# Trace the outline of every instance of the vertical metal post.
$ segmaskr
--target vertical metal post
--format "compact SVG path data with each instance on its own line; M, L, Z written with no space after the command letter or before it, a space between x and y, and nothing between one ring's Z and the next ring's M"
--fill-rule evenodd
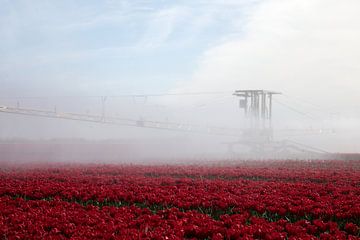
M251 128L255 128L255 124L256 124L254 120L256 117L256 100L255 93L253 92L251 92L252 103L251 110L252 115L250 120L251 122Z
M245 116L247 116L248 112L248 93L246 93L245 96Z
M261 110L262 114L261 112L262 117L261 115L262 121L262 127L265 128L266 126L265 127L266 118L265 114L266 106L266 98L267 94L263 91L261 95L262 95L262 103Z

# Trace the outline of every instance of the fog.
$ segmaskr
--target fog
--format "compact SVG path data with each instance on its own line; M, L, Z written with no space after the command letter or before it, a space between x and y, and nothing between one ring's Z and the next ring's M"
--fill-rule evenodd
M250 121L239 106L239 98L232 95L236 89L261 89L282 92L274 96L272 122L274 144L287 140L305 147L300 151L306 158L311 147L327 153L357 153L360 148L360 63L360 17L358 13L360 2L356 0L338 1L315 0L311 1L290 0L226 1L124 1L1 1L0 17L0 107L52 111L58 116L68 113L97 116L103 121L95 122L30 116L0 112L1 159L24 160L55 161L136 162L149 161L174 162L240 158L273 158L277 156L268 152L253 156L248 144L241 144L247 135L212 134L207 128L219 127L234 130L234 134L250 128ZM135 126L105 123L104 119L129 119ZM143 122L156 122L168 129L144 127ZM293 156L291 151L278 156L284 158ZM229 143L235 143L230 152Z

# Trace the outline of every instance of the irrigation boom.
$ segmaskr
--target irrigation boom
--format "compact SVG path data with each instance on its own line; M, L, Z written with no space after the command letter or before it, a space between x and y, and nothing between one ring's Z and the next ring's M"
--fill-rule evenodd
M0 112L10 114L23 115L47 118L64 119L85 122L89 122L112 125L164 130L182 132L234 137L239 140L227 143L230 149L237 144L249 146L253 152L264 153L265 149L272 149L269 151L281 151L285 149L300 149L304 151L311 152L315 151L325 153L321 149L317 149L311 146L288 141L273 141L272 114L272 107L273 95L282 94L278 92L259 90L238 90L233 94L239 98L239 106L244 112L245 116L250 120L251 126L243 129L239 128L232 128L171 122L159 121L152 121L141 119L136 119L112 117L105 116L105 105L106 97L102 97L102 115L95 115L65 112L59 112L55 109L54 111L26 108L4 106L0 106ZM333 130L325 129L280 129L275 131L282 135L294 136L299 135L305 135L333 133Z
M145 120L139 119L117 118L113 117L106 117L99 115L92 115L75 113L61 112L42 110L37 109L21 108L17 108L4 106L0 106L0 112L4 113L22 115L34 116L39 117L52 118L72 120L86 122L90 122L113 125L146 128L175 131L184 132L226 136L239 137L243 135L244 130L240 129L219 127L188 124L170 122L152 121Z

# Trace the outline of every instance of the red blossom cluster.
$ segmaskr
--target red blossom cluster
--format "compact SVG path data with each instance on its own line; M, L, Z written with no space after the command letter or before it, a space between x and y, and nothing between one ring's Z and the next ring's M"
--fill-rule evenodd
M136 166L114 165L71 165L39 166L31 168L16 167L3 169L0 173L0 238L5 239L135 239L302 239L360 239L360 161L314 161L310 162L292 161L273 161L264 163L252 162L240 163L234 166Z

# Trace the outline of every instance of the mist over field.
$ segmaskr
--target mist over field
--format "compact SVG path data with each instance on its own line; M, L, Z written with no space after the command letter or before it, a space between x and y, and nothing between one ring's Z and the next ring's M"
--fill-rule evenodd
M360 55L359 0L337 1L266 0L240 1L102 1L15 1L1 0L0 18L0 107L52 111L59 115L69 113L112 118L130 119L136 126L131 127L92 122L0 113L0 133L2 158L21 159L19 151L44 159L80 161L82 157L99 162L105 160L122 162L149 159L173 162L177 159L220 159L247 156L248 146L236 145L231 153L227 143L243 141L240 137L215 135L182 130L182 126L219 127L230 129L249 129L249 121L239 107L239 98L232 95L236 89L260 89L276 91L283 94L274 96L272 120L275 141L289 140L330 153L357 153L360 148L360 98L358 92L360 88ZM143 127L141 121L177 124L175 128L164 130ZM40 146L46 146L43 154Z

